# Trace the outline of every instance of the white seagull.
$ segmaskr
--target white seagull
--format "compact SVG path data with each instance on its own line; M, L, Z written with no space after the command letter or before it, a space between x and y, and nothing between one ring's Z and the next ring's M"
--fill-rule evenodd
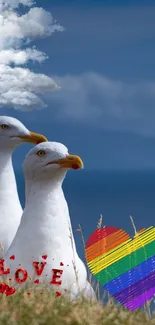
M36 133L31 132L18 120L14 118L6 116L0 116L0 257L2 257L5 253L9 247L15 235L20 222L23 211L19 199L17 189L15 176L12 164L12 154L15 148L24 142L30 142L36 144L47 140L44 136Z
M76 248L72 230L68 206L63 193L62 184L68 169L78 169L84 167L80 157L68 154L68 149L63 144L55 142L44 142L34 147L27 155L23 165L26 187L26 202L21 221L15 237L5 257L6 265L11 268L11 273L10 277L14 277L15 272L19 268L24 268L33 279L34 281L39 280L41 284L45 281L55 290L60 293L69 295L74 300L82 294L87 297L95 298L95 294L91 286L87 280L87 273L85 265L79 257ZM35 272L33 262L45 262L45 257L47 257L43 272L39 277ZM62 270L56 274L61 277L56 279L57 284L51 283L53 269ZM15 259L9 260L13 254Z

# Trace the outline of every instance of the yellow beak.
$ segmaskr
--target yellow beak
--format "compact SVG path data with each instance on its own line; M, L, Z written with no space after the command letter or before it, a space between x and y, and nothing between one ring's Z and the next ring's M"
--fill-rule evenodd
M29 135L25 136L18 136L26 142L28 142L32 143L37 144L44 142L48 141L47 140L47 138L43 135L37 133L31 132L30 131Z
M67 157L63 159L61 159L47 163L50 164L59 164L61 168L72 169L76 170L84 167L83 163L80 157L75 155L67 155Z

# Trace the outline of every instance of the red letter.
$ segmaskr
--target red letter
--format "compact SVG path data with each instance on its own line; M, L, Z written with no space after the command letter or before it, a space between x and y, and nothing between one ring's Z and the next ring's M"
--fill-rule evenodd
M46 262L41 262L41 264L40 262L41 266L39 270L39 262L33 262L33 265L38 276L40 276L42 273L46 264Z
M27 280L28 274L26 270L22 268L18 269L15 273L15 280L19 283L25 282ZM20 279L19 277L19 273L22 272L23 274L23 279Z
M9 268L6 270L4 270L4 261L6 260L2 259L0 261L0 275L9 274L10 274L10 269Z
M53 269L52 268L53 274L52 279L50 283L51 284L61 285L62 281L61 280L57 282L56 279L60 279L61 275L63 272L63 270ZM57 274L58 272L59 274L60 275Z

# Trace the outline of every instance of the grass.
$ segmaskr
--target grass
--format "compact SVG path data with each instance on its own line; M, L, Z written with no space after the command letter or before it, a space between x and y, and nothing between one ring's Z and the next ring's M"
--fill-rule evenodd
M131 312L124 309L114 304L112 304L110 300L104 305L99 302L94 303L81 299L73 303L69 302L68 298L62 297L56 297L53 291L42 290L42 294L40 294L39 286L37 286L37 290L33 290L29 296L26 291L19 289L17 291L14 295L7 297L4 295L0 294L0 325L72 325L142 325L155 324L155 319L154 317L150 320L145 312L141 311Z

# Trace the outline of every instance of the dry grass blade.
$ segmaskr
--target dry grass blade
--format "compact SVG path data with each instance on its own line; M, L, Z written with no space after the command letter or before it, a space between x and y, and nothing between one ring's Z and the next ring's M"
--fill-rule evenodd
M151 300L146 302L144 305L144 311L145 311L148 318L151 319L151 311L150 306L152 299ZM135 223L132 216L130 214L130 218L134 231L134 235L136 236L137 235L137 231Z
M131 215L129 216L134 230L134 234L136 235L137 234L137 230L132 216Z
M103 218L102 213L100 216L99 222L98 220L97 228L102 228Z
M71 243L73 254L73 258L72 262L75 274L76 280L77 285L79 286L78 277L78 272L76 268L76 264L75 255L73 241L72 233L70 224L68 224L69 228L70 237L69 235L71 242Z

